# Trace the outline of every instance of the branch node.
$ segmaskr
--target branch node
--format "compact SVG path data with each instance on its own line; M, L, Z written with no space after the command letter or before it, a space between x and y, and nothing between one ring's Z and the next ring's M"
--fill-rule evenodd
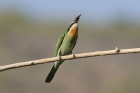
M32 60L31 65L34 65L34 62Z
M102 50L101 54L103 57L105 55L103 51Z
M120 49L116 46L115 50L116 52L120 52Z

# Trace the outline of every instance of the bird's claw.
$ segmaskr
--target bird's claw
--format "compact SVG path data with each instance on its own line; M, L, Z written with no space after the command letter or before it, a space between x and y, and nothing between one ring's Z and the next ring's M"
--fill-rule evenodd
M58 55L60 62L62 59L60 55L59 55Z
M75 58L76 57L74 53L72 54L71 55Z

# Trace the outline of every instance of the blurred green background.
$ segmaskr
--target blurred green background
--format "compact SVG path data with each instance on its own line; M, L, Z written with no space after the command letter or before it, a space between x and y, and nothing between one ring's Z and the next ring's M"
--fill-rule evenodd
M120 0L111 1L109 0L103 0L95 1L97 0L81 1L80 0L74 1L75 0L67 1L61 0L59 1L31 0L30 1L26 0L22 1L18 0L1 0L0 3L0 65L5 65L20 62L52 57L54 56L54 51L55 45L60 34L64 32L67 28L69 24L73 19L76 15L82 14L81 18L79 22L79 36L78 41L75 48L74 47L73 53L80 53L107 50L115 49L116 46L121 49L130 48L136 48L140 47L140 12L139 1L135 2L134 1ZM140 54L125 54L123 55L115 55L90 58L79 59L66 61L60 67L53 80L50 84L45 84L45 79L49 72L51 68L53 63L51 63L33 66L21 68L0 72L0 93L66 93L140 93L140 60L139 58Z

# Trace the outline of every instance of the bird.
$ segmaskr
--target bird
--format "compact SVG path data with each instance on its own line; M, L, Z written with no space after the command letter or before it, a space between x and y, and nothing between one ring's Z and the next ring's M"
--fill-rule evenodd
M58 39L54 52L55 57L59 56L60 59L60 55L61 56L68 55L72 54L72 51L76 44L78 37L78 22L80 18L81 14L78 16L73 18L75 19L72 21L73 22L69 24L67 31L61 34ZM63 60L59 59L61 60L54 62L54 63L51 70L48 75L45 81L45 83L50 83L52 80L55 74L59 67L64 61L65 60Z

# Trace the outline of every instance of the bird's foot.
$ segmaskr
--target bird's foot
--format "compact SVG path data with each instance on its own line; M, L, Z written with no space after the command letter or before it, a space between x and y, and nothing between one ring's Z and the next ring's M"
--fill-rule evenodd
M76 57L74 53L71 54L75 59Z
M60 62L62 59L60 55L59 55L58 55Z

